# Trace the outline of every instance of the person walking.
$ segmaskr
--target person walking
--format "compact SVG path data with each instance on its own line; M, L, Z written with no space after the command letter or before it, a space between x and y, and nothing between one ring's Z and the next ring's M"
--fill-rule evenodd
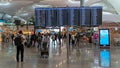
M48 48L49 46L49 36L45 34L42 40L43 44L43 49L46 50L50 48Z
M5 34L3 33L1 34L2 42L5 42Z
M61 44L61 33L59 31L57 38L58 36L59 44L60 46Z
M98 41L99 37L98 32L94 32L93 37L94 41L94 45L98 45Z
M30 43L32 47L35 47L35 44L37 39L37 35L35 33L31 35L31 39Z
M75 47L75 35L73 35L75 34L71 35L72 42L72 46Z
M21 52L21 62L23 62L24 54L24 36L22 31L19 31L17 35L14 40L15 41L16 49L17 49L16 58L17 62L19 62L19 56Z
M11 37L13 43L14 35L15 34L11 34Z
M75 45L78 49L79 47L80 37L80 33L78 32L76 36L76 41Z
M38 44L38 49L41 49L42 39L42 35L39 31L37 40Z

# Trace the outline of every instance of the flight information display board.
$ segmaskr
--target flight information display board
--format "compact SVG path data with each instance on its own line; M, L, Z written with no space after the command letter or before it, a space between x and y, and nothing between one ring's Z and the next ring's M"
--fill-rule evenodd
M69 23L68 23L70 19L69 18L69 9L65 8L62 8L62 22L63 22L62 26L69 26Z
M40 21L39 16L39 14L38 16L39 12L38 8L35 8L35 21L34 25L35 27L39 27L40 26L39 19Z
M61 7L63 8L36 8L35 10L35 14L36 18L35 27L40 27L38 26L43 27L49 27L54 26L52 27L61 26L98 26L102 24L102 7L63 7L65 8Z
M58 26L63 26L63 22L62 19L63 21L62 14L62 8L59 8L58 11Z
M58 26L58 9L57 8L53 8L49 11L51 11L51 15L50 13L51 19L51 26Z
M96 7L91 7L91 26L97 26L102 25L102 7L98 6Z
M46 17L46 10L43 8L39 8L41 9L35 9L36 14L35 12L36 18L35 26L37 27L41 26L39 27L45 27L46 19L45 15Z
M80 10L80 22L81 26L90 26L91 22L90 17L91 19L90 12L90 7L81 7Z
M75 8L74 11L74 17L73 18L74 26L80 26L80 9L79 8Z
M45 14L46 18L45 16L46 20L45 26L48 27L52 26L51 19L51 9L46 9L46 16Z
M69 18L70 20L69 25L72 26L80 26L80 9L78 8L70 8L69 11Z
M69 11L69 19L70 21L69 22L70 26L74 25L74 8L70 8Z

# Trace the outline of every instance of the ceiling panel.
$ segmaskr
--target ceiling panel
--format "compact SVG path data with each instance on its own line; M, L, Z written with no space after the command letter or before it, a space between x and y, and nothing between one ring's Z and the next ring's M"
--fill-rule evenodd
M39 4L52 5L50 6L57 7L65 7L67 4L66 5L67 1L68 0L46 0L44 1L40 1Z
M13 1L44 1L42 0L10 0Z
M16 15L14 14L23 8L21 7L25 7L32 4L34 2L32 1L13 1L9 3L11 4L9 5L0 5L0 12L2 12L12 15Z
M103 21L116 22L120 22L120 15L111 14L107 15L109 14L104 14L102 20L103 18Z
M107 0L115 9L120 16L120 0Z
M74 7L79 6L80 6L80 4L79 0L7 0L11 2L10 3L9 5L0 5L0 13L6 13L10 15L15 15L19 16L26 18L27 16L24 16L24 13L28 13L28 16L31 16L34 15L34 10L33 5L37 4L38 5L51 5L53 7L64 7L69 6L67 7L76 6ZM109 12L115 14L116 14L116 12L120 14L120 8L119 10L120 6L119 1L117 0L83 0L85 1L85 5L87 6L99 4L100 6L101 4L101 3L105 5L102 5L105 9L104 11ZM1 0L0 3L2 3ZM23 13L23 16L22 15Z

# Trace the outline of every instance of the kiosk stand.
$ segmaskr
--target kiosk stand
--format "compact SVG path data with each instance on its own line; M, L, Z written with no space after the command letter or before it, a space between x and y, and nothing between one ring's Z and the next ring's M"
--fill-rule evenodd
M99 42L100 48L110 48L110 36L109 29L99 29Z

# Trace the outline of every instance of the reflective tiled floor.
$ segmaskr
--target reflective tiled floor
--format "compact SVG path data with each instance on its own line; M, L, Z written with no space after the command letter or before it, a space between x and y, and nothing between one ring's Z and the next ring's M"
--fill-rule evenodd
M62 45L57 45L57 43L56 42L55 47L52 43L51 41L50 45L49 54L49 58L41 58L40 53L40 51L38 51L37 47L31 48L27 48L25 47L24 61L22 64L21 62L17 63L15 58L16 54L16 47L9 42L10 43L1 43L0 48L0 68L120 68L120 46L112 47L109 49L100 49L99 47L89 44L88 43L85 47L83 44L80 44L79 49L78 47L74 48L71 45L67 51L67 44L69 43L65 43L68 41L66 40L62 40Z

